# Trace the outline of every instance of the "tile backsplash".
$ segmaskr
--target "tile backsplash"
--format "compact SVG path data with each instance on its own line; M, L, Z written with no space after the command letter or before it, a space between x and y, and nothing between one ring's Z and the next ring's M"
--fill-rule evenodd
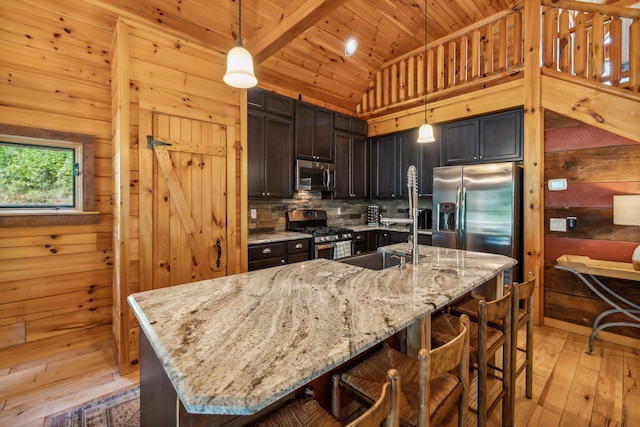
M403 217L408 206L408 200L334 200L322 199L322 192L296 191L292 199L248 199L248 232L285 231L287 226L287 212L296 209L322 209L327 211L328 225L335 226L346 226L363 225L367 223L367 207L372 203L380 206L380 215L392 217ZM420 199L419 204L420 208L431 208L431 198L427 199ZM256 210L256 219L252 219L250 213L252 209Z

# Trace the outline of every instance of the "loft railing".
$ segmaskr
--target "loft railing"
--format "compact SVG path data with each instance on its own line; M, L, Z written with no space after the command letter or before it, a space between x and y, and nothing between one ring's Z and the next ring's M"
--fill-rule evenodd
M542 68L578 77L584 78L616 87L622 87L637 93L640 89L640 10L613 6L562 0L542 0Z
M356 110L358 115L368 117L420 105L424 102L425 89L429 97L447 97L473 90L473 85L487 85L494 81L507 79L519 75L523 69L523 31L522 4L501 12L427 45L426 60L424 47L412 51L383 65L369 86Z
M424 104L425 89L430 101L453 96L516 78L522 78L523 66L523 6L520 2L512 9L501 12L427 45L426 60L424 48L419 48L383 65L356 108L356 113L364 119ZM640 92L640 10L613 6L562 0L541 0L542 7L541 62L542 70L552 70L559 73Z

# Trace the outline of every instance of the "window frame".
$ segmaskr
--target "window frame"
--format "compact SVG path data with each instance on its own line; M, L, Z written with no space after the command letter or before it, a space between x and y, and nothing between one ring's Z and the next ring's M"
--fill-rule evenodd
M26 127L4 124L0 124L0 137L8 142L17 142L25 144L51 146L60 146L75 149L78 156L76 161L80 164L80 174L77 178L76 185L76 207L40 207L18 208L0 208L0 226L29 226L97 223L99 219L99 213L95 211L96 202L95 191L95 137L91 135Z

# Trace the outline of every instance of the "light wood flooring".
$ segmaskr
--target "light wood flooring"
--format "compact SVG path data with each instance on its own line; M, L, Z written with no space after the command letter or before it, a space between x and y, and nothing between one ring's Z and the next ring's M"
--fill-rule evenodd
M634 349L596 340L591 356L585 353L588 347L588 337L544 326L535 328L534 380L533 399L524 398L524 374L518 378L516 394L516 426L539 426L543 427L564 426L640 426L640 352ZM109 340L105 337L102 341L42 359L6 366L0 361L0 426L42 426L46 416L135 385L139 382L138 372L122 377L118 375ZM499 410L490 419L490 426L499 425ZM470 417L470 426L475 425L475 417Z

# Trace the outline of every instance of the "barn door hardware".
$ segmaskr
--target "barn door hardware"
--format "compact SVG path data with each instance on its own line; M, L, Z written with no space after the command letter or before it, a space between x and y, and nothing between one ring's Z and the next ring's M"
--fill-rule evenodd
M217 239L215 245L217 250L217 254L216 267L219 268L221 260L222 252L221 240L219 239Z
M173 144L159 140L155 139L152 135L147 135L147 148L149 149L153 149L154 147L165 146L170 146Z

